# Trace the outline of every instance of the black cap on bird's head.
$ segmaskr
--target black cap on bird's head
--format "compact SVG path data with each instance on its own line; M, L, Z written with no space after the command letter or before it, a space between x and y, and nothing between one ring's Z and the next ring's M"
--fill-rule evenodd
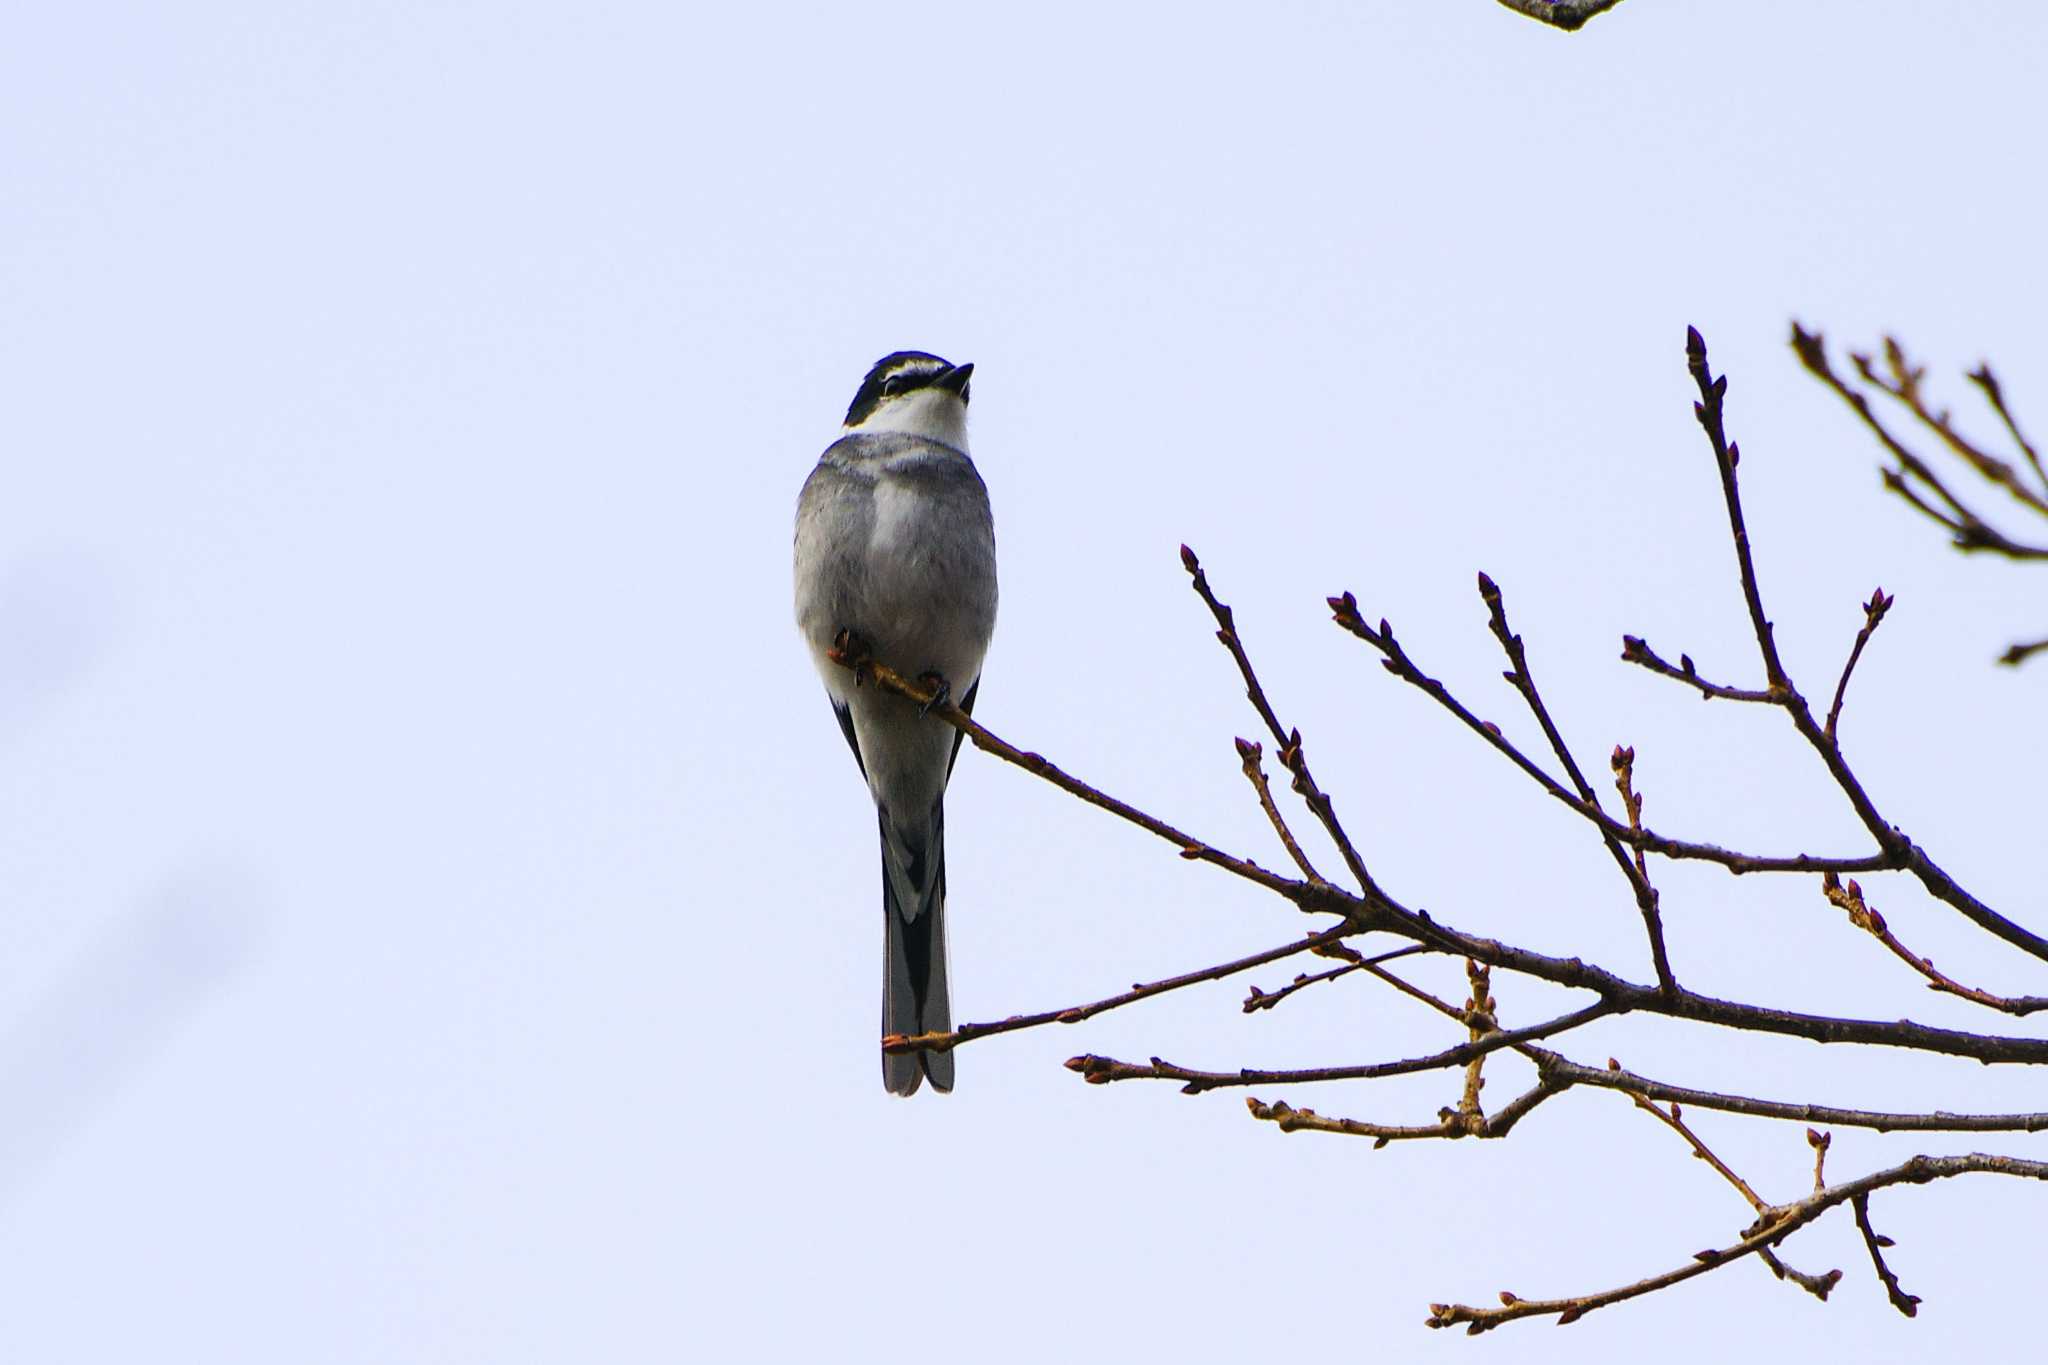
M844 425L850 428L861 426L886 402L923 390L937 390L952 393L964 404L969 400L969 386L973 368L971 363L956 366L935 355L918 351L898 351L876 362L867 374L848 409Z

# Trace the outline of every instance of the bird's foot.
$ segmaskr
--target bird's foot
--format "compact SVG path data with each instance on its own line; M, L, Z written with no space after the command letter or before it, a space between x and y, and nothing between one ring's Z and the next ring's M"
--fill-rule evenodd
M951 707L951 689L949 680L937 672L929 670L919 675L917 680L922 686L932 689L933 695L919 707L920 716L927 716L936 707Z
M871 647L865 638L848 628L841 628L836 635L827 656L834 662L850 668L853 672L857 687L870 676L873 659Z

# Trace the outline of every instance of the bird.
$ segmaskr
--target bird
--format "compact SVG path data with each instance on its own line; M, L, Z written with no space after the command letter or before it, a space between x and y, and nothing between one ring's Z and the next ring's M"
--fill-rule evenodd
M955 365L925 351L897 351L875 362L856 391L837 439L827 446L800 491L794 532L794 616L875 805L880 837L885 951L881 1024L883 1036L952 1030L945 917L947 896L943 798L963 736L924 707L868 684L840 662L843 647L935 685L938 696L972 713L996 617L998 595L993 521L986 487L966 448L972 364ZM951 1092L956 1068L950 1050L882 1055L884 1088L907 1098L928 1078L935 1092Z

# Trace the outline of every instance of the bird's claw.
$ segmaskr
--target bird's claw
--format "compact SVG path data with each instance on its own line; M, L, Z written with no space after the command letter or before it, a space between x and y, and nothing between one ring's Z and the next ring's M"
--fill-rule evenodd
M933 695L919 707L919 716L928 716L934 708L951 706L951 690L949 681L942 675L934 671L927 671L919 676L918 680L921 685L932 689Z
M871 648L866 640L851 629L843 628L836 633L829 655L836 662L848 667L853 671L857 688L869 675L873 661Z

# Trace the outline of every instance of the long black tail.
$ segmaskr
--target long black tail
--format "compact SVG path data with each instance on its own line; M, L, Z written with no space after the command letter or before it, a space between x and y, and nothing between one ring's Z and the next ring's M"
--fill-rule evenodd
M885 931L885 961L882 1018L883 1034L911 1034L948 1031L952 1028L944 920L946 887L942 807L935 805L924 829L905 828L885 807L880 813ZM883 1077L886 1090L905 1097L914 1093L928 1076L935 1091L950 1092L954 1083L954 1058L950 1052L883 1054Z

